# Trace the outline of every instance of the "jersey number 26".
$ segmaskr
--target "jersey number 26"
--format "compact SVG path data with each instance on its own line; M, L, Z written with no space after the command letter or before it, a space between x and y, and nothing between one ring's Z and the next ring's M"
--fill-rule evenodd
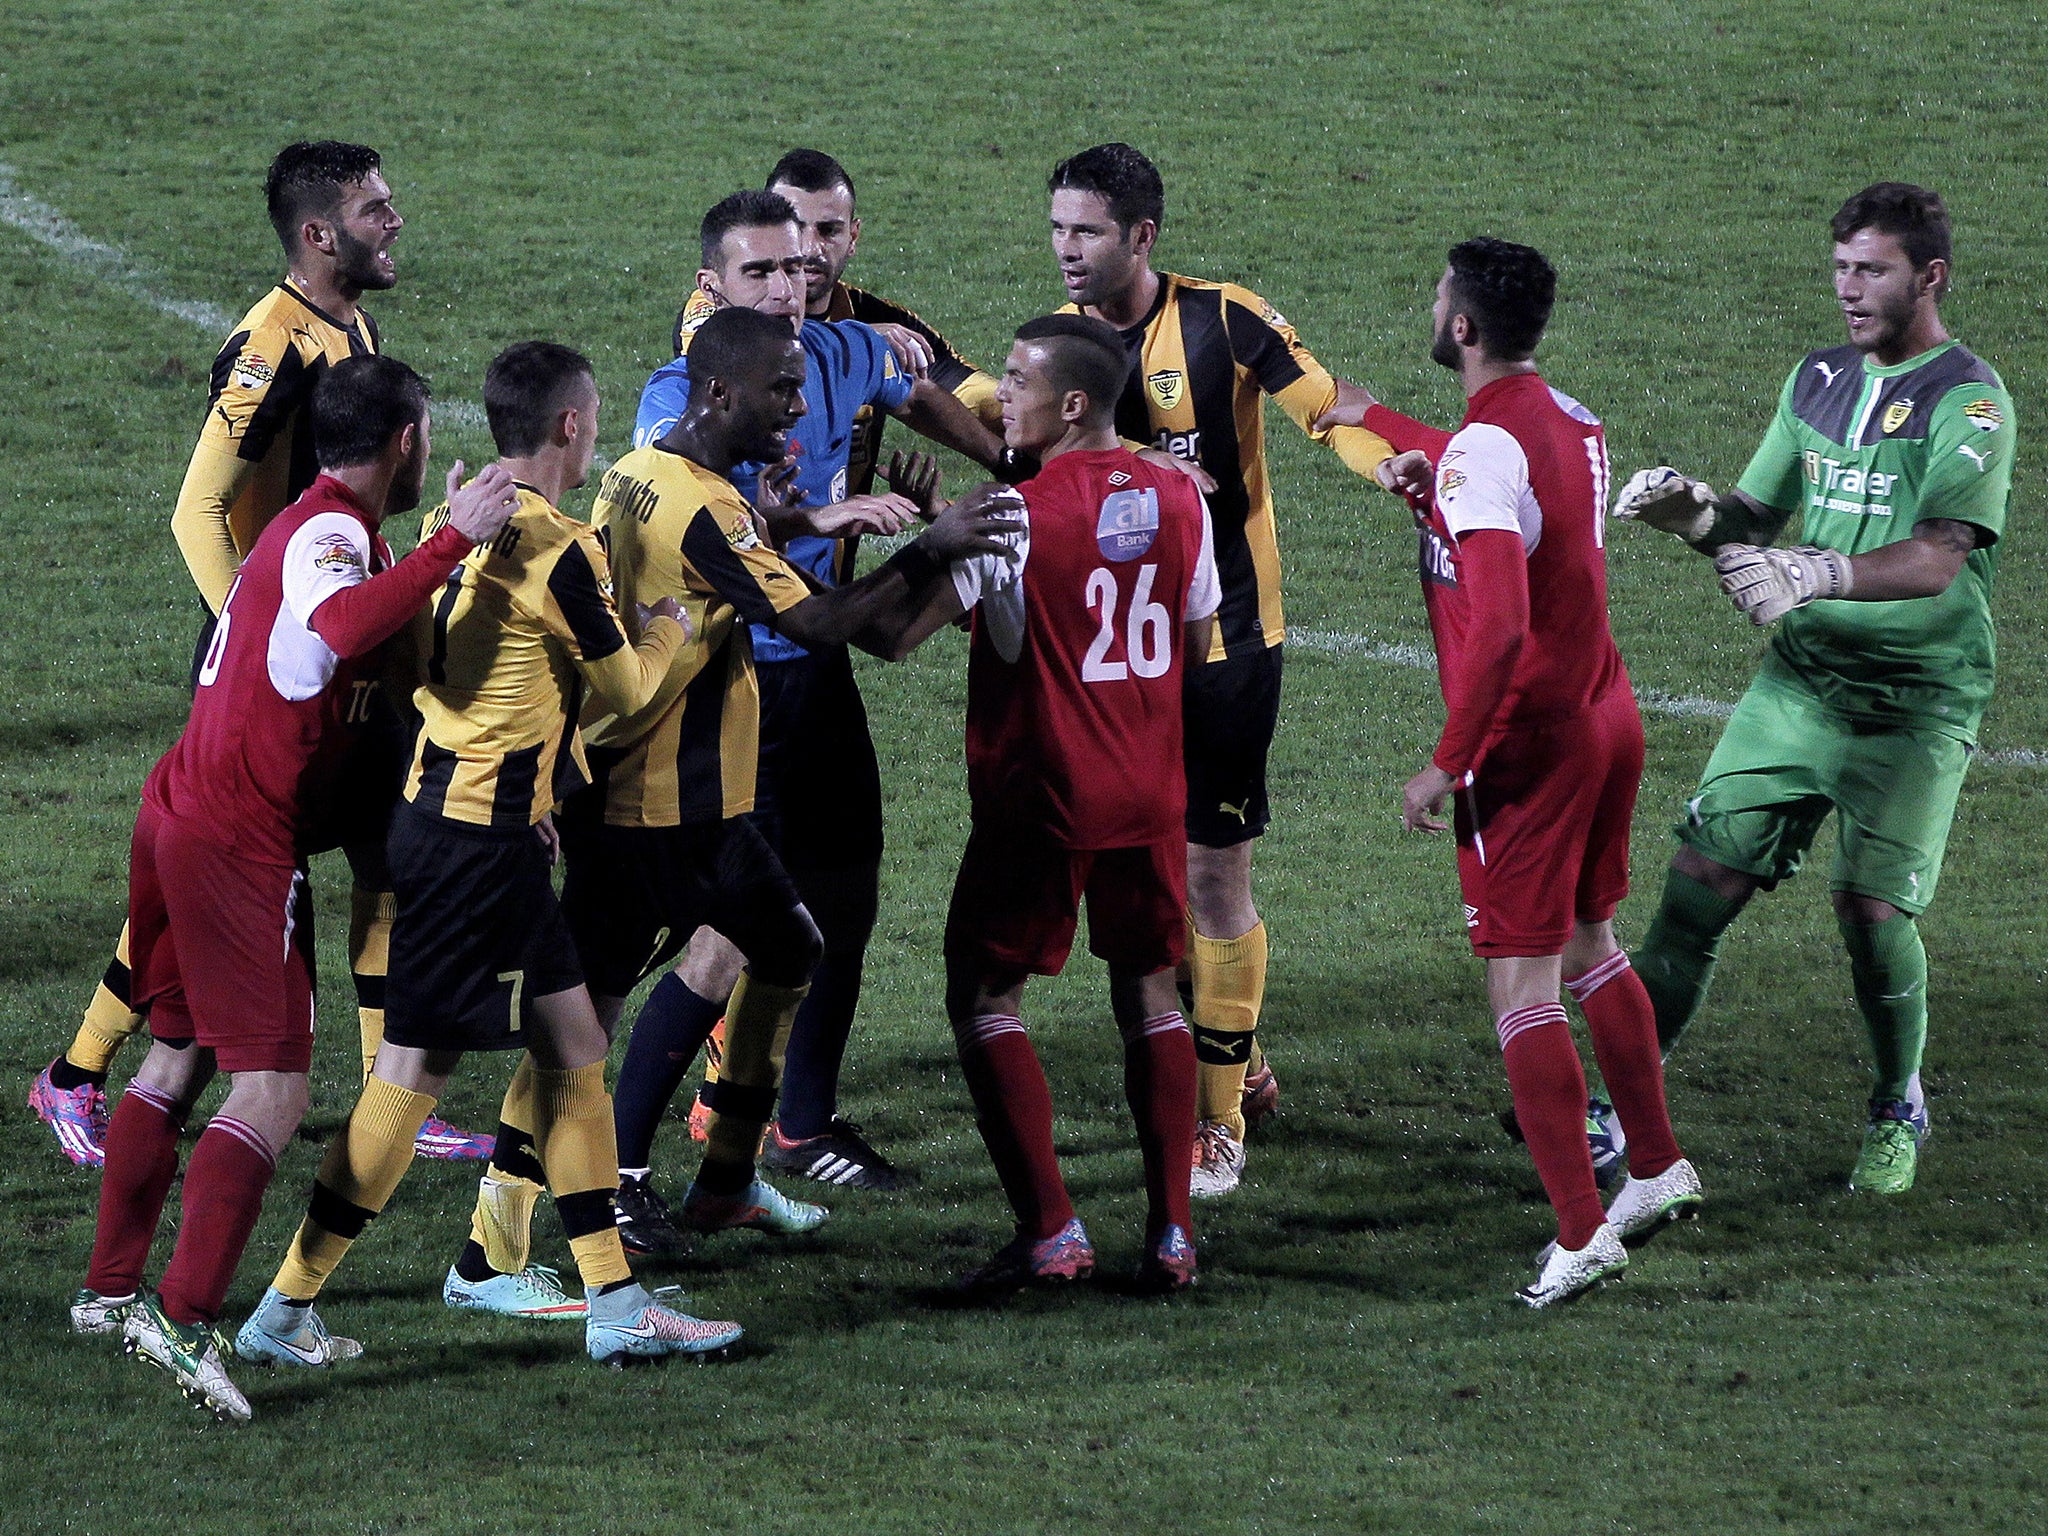
M1085 602L1090 611L1099 610L1099 629L1083 659L1080 676L1084 682L1124 681L1131 675L1146 679L1162 676L1172 664L1173 618L1166 606L1151 599L1152 586L1159 571L1155 563L1141 565L1124 622L1123 660L1110 659L1117 642L1119 587L1112 570L1101 566L1091 572L1085 585Z

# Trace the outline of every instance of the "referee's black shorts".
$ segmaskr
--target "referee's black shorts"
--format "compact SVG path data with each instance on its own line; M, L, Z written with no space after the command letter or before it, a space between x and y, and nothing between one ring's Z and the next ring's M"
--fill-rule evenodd
M1186 830L1189 843L1212 848L1231 847L1259 837L1270 823L1267 781L1267 761L1278 719L1282 668L1282 647L1276 646L1187 667L1184 695L1185 763L1188 790Z
M547 852L533 828L498 829L464 826L401 804L392 815L388 851L396 903L390 950L385 1039L399 1046L452 1051L524 1049L535 999L580 986L585 976L553 886Z

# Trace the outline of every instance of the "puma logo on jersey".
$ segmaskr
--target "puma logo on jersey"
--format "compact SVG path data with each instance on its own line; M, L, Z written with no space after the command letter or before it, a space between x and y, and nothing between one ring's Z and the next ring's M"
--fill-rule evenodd
M1816 361L1813 367L1822 372L1826 380L1826 386L1830 387L1840 375L1842 370L1823 361Z
M1974 463L1981 474L1988 469L1987 457L1966 445L1958 444L1957 449L1959 454L1968 458Z
M1249 797L1244 803L1234 806L1227 802L1219 802L1218 809L1222 812L1227 812L1237 817L1241 823L1248 824L1247 814L1249 803Z

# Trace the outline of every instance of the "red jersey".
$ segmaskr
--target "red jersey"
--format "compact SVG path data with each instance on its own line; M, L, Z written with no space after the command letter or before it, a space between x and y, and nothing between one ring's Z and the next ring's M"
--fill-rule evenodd
M999 818L1044 832L1065 848L1129 848L1183 837L1186 792L1182 755L1183 622L1213 616L1220 602L1209 519L1199 493L1185 475L1155 468L1118 448L1062 453L1022 487L1026 523L1013 560L988 555L956 566L954 581L963 604L974 609L966 735L970 795L976 820Z
M1601 422L1584 407L1528 372L1495 381L1471 397L1462 428L1448 435L1375 405L1365 422L1400 449L1421 448L1436 461L1435 494L1428 508L1416 511L1422 583L1449 717L1434 761L1454 774L1470 768L1500 731L1581 714L1628 681L1608 625L1603 525L1610 470ZM1525 563L1527 628L1511 669L1486 676L1495 656L1508 595L1468 579L1470 555L1460 542L1483 530L1500 530L1519 539Z
M293 865L304 856L303 837L327 793L330 776L353 731L365 721L377 685L374 652L409 620L472 547L458 531L445 527L395 566L373 518L342 482L324 474L264 529L237 572L202 664L187 726L145 781L144 799L165 814L206 826L213 838L255 861Z

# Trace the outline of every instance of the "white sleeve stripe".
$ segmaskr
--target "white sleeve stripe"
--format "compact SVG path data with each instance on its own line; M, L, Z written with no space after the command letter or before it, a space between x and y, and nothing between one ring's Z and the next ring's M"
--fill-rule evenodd
M1221 598L1220 579L1214 556L1213 522L1206 501L1202 498L1202 539L1184 607L1183 621L1195 621L1211 617L1219 611Z
M1455 537L1485 528L1513 532L1528 537L1522 512L1529 493L1528 460L1518 440L1495 424L1480 422L1466 426L1453 436L1439 462L1436 491L1438 506L1447 527Z
M282 593L286 607L302 628L310 628L310 616L331 595L366 580L372 552L366 531L358 520L341 512L326 512L310 517L289 539L282 561Z

